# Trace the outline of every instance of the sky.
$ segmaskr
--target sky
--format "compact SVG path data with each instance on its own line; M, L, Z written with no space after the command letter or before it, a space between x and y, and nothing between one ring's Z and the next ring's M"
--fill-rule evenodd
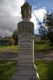
M0 36L11 36L14 30L17 29L17 23L21 21L22 21L21 12L21 7L24 3L26 1L30 3L32 7L32 16L31 20L34 24L34 33L38 34L36 33L38 33L39 23L38 25L39 20L41 23L43 20L44 14L46 14L48 10L48 12L53 12L53 0L0 0Z

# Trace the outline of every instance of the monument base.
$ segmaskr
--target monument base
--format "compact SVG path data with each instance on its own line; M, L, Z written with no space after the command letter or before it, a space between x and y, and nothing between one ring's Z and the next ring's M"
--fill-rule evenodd
M16 66L16 71L14 75L12 80L39 80L39 77L37 76L37 72L36 69L34 68L34 65L31 63L27 65L27 63L25 65L23 64L23 65L21 64L21 65L18 65ZM22 65L22 66L21 66Z

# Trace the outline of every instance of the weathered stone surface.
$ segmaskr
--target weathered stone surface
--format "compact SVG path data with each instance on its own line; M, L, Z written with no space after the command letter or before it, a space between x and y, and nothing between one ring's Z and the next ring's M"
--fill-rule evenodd
M13 79L14 80L38 80L36 69L35 70L33 62L34 58L34 46L33 33L34 27L32 22L25 22L23 21L19 23L18 26L18 44L19 48L18 59L18 63L16 69L16 73L13 75L15 75ZM28 28L27 29L27 27L28 27ZM27 32L26 33L26 31L27 31Z
M31 4L30 6L28 2L25 2L23 6L21 6L21 9L22 19L26 18L30 19L28 18L31 18L31 14L32 10Z
M18 63L16 67L16 70L14 75L13 80L40 80L38 78L36 69L34 68L34 64L33 61L34 61L34 39L33 39L33 35L34 35L34 25L32 22L26 20L18 23L18 47L19 47L19 51L18 51L19 53L18 53ZM22 12L22 16L26 18L27 17L28 18L28 13L26 17L25 13L23 14L23 12ZM27 8L29 7L27 3ZM24 9L26 11L27 9L26 10ZM24 5L25 6L25 4ZM24 16L23 15L24 15Z
M30 21L23 21L18 23L18 25L19 27L18 27L18 32L20 34L20 33L23 34L23 36L26 35L25 33L27 33L31 35L31 34L34 34L34 24L31 22ZM22 36L20 35L20 36ZM23 33L24 33L24 34ZM30 36L29 36L30 37ZM32 37L32 36L31 37Z
M30 66L26 65L28 66L23 66L19 67L21 66L17 67L16 72L16 77L15 75L13 80L38 80L37 76L35 72L36 72L33 66Z

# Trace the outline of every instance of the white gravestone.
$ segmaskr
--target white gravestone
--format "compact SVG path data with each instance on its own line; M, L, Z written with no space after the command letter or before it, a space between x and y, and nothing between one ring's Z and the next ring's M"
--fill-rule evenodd
M18 23L18 46L19 48L18 49L19 51L18 51L18 63L16 68L16 73L14 74L13 80L40 80L38 78L36 69L34 68L34 39L33 39L33 36L34 36L34 24L28 20L28 18L27 19L23 19L23 21ZM25 3L24 5L30 6L29 5L27 5L27 3ZM25 18L26 18L26 14L25 14ZM27 16L28 17L28 16Z

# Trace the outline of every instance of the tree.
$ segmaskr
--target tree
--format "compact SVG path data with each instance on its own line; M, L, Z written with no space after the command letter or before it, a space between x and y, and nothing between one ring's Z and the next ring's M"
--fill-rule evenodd
M53 26L53 13L47 13L46 16L43 21L48 27L48 29L51 29Z
M43 19L45 20L43 20L45 25L46 25L48 29L48 33L47 36L51 43L53 44L53 13L50 13L49 15L49 13L45 16L47 17Z
M41 24L43 23L39 24L40 25L39 30L40 35L42 40L45 40L46 39L47 31L48 30L44 27L45 26Z
M12 35L12 36L14 40L14 44L17 45L18 43L18 32L19 31L15 30Z
M53 31L49 31L47 36L50 41L52 44L53 46Z

